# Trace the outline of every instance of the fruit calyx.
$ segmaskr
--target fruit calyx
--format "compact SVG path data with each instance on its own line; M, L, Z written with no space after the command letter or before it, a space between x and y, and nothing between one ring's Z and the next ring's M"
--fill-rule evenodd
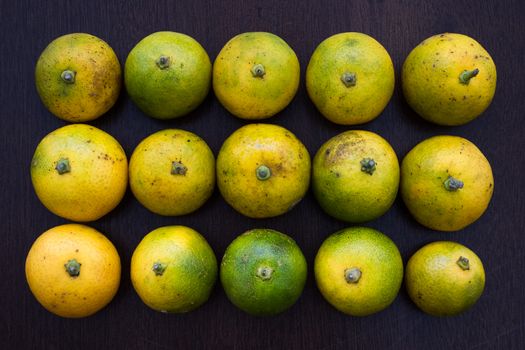
M157 66L161 69L164 69L169 68L170 64L170 58L167 56L161 55L156 61Z
M55 169L58 173L60 175L70 172L71 170L68 158L61 158L57 163Z
M370 175L374 174L373 173L376 169L376 165L377 163L371 158L364 158L360 161L361 167L361 171L366 173Z
M348 282L346 283L351 283L353 284L358 283L359 280L362 274L361 270L358 268L356 267L352 267L354 268L349 268L344 271L345 279Z
M76 72L75 72L71 70L64 70L61 74L61 79L67 84L71 84L75 83Z
M80 269L81 265L76 259L71 259L65 264L64 265L66 272L72 277L78 277L80 273Z
M468 258L466 258L462 256L460 256L456 263L462 270L469 270L470 268L469 262Z
M464 187L464 183L462 181L451 176L449 176L444 182L443 184L446 190L449 191L456 191Z
M342 83L348 88L349 87L355 86L357 82L357 78L356 73L352 72L346 72L342 74L341 79Z
M172 163L171 174L174 175L185 175L187 171L187 169L181 162L173 161Z
M270 267L266 266L262 266L258 268L256 274L257 277L264 281L271 279L273 271L274 270Z
M468 85L471 78L475 77L479 72L479 69L475 68L477 69L471 70L464 70L459 76L459 80L461 84Z
M271 176L271 172L270 168L264 165L260 165L256 170L256 176L258 180L264 181L270 178Z
M251 68L251 72L253 76L253 77L257 77L262 78L265 74L265 69L263 65L261 64L256 64Z
M162 276L167 267L167 265L160 262L155 262L152 267L152 271L154 272L156 276Z

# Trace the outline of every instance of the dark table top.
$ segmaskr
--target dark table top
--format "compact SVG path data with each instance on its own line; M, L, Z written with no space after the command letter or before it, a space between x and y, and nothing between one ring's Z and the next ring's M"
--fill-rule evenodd
M252 348L332 349L409 348L479 349L490 348L517 349L525 347L525 229L523 124L525 81L523 72L525 11L521 1L470 2L459 0L433 1L250 1L33 1L21 0L0 2L1 61L0 68L1 124L0 151L2 197L0 255L1 284L0 347L5 349L24 348ZM476 143L492 164L495 178L495 193L485 216L464 230L452 233L433 232L414 222L399 197L388 214L366 225L383 231L397 243L405 262L423 244L437 240L453 240L469 246L483 259L486 272L486 291L472 310L454 318L435 318L422 313L414 306L403 289L388 310L361 319L342 314L325 302L315 285L312 266L316 250L329 234L348 225L324 215L311 192L290 212L277 218L258 220L243 217L227 205L218 192L196 213L181 217L160 217L147 211L128 193L115 211L90 225L105 233L117 247L123 264L121 286L114 300L107 307L92 317L76 320L63 319L46 312L32 296L25 281L24 260L33 240L45 230L67 221L48 212L37 199L30 182L29 165L35 147L44 135L66 124L50 114L41 103L34 87L34 65L43 48L56 37L70 32L88 32L106 40L113 47L122 64L131 48L143 37L160 29L188 33L202 44L213 60L230 37L245 31L270 31L284 38L296 52L301 64L302 81L296 97L284 111L267 121L289 128L303 141L312 156L325 140L349 128L329 123L316 110L305 92L304 72L311 53L323 39L338 32L361 31L378 39L390 53L399 79L401 64L411 49L426 37L446 31L463 33L474 37L490 52L498 68L498 85L493 103L480 118L462 127L440 127L423 121L405 104L398 78L393 99L379 118L358 128L374 131L389 140L400 159L418 142L432 135L449 134L462 136ZM196 311L182 315L167 315L150 310L139 300L130 283L129 264L132 251L144 235L158 226L180 224L195 228L205 236L220 260L228 244L240 233L255 226L273 228L291 235L303 250L309 264L309 276L302 297L290 310L271 318L253 318L232 306L218 282L209 301ZM116 136L129 156L141 138L164 128L183 128L203 136L216 155L225 137L247 122L231 116L211 93L199 108L184 118L162 122L143 115L123 92L114 108L92 124Z

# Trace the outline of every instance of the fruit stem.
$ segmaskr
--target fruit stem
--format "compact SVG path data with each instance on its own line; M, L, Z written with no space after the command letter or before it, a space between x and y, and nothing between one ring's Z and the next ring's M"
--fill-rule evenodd
M361 171L366 173L370 175L374 174L373 173L376 169L376 162L371 158L365 158L360 161L361 167Z
M71 259L65 264L64 265L65 268L67 273L72 277L78 277L80 273L80 269L81 265L76 259Z
M265 74L265 69L263 65L261 64L256 64L251 68L251 72L253 76L254 77L258 77L262 78Z
M156 276L162 276L167 267L167 265L160 262L155 262L152 267L152 271L154 272Z
M169 67L170 65L170 58L166 56L162 55L156 60L156 62L157 66L161 69L165 69Z
M460 74L459 79L460 83L465 84L463 85L468 85L471 78L475 77L479 72L479 69L475 68L477 69L471 70L465 70Z
M257 276L258 277L264 281L271 279L273 271L273 269L269 267L265 266L261 266L263 267L259 267L256 274Z
M271 176L271 172L270 168L264 165L260 165L256 170L256 175L257 179L263 181L269 179Z
M460 256L456 263L462 270L469 270L470 268L469 262L468 258L466 258L462 256Z
M72 84L75 82L75 78L76 74L74 71L70 70L64 70L61 74L61 79L67 84Z
M70 172L71 170L68 158L61 158L57 163L55 169L58 173L60 175Z
M362 274L361 270L359 268L355 267L354 268L350 268L345 270L345 278L348 284L349 283L357 283L359 280Z
M459 189L463 188L464 184L462 181L451 176L449 176L443 183L446 190L451 191L456 191Z
M171 174L174 175L185 175L187 171L187 169L181 162L173 161L172 164Z
M348 88L356 85L357 79L356 73L350 72L346 72L342 74L341 79L342 83Z

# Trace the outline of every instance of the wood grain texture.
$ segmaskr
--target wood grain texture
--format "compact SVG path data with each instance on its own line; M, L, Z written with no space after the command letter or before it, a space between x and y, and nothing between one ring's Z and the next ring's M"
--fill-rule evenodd
M480 1L445 0L427 1L263 1L48 1L0 1L0 90L1 102L0 173L1 195L0 292L0 348L54 349L71 348L181 349L194 348L266 349L273 348L298 349L483 349L487 348L520 349L525 348L525 260L524 142L525 78L522 69L525 45L523 38L524 8L522 0ZM241 216L227 205L216 190L209 202L194 214L176 218L162 217L149 213L128 193L115 211L90 225L105 233L116 245L123 263L122 285L112 304L94 316L79 320L60 319L44 310L32 296L25 282L24 259L34 239L50 227L67 222L47 211L36 198L30 182L29 165L34 150L41 137L65 123L52 116L39 101L34 85L34 65L43 48L55 37L72 32L87 32L107 40L123 64L130 49L143 37L158 30L173 30L191 35L203 45L213 60L230 37L245 31L270 31L284 38L296 52L301 64L302 81L298 94L288 108L268 121L288 128L304 142L312 156L325 140L349 128L334 125L322 118L308 98L304 86L304 72L311 53L326 36L345 31L368 32L385 46L393 58L398 78L402 62L411 49L427 36L446 31L463 33L474 37L491 53L498 68L498 86L494 101L482 117L464 126L451 128L434 126L417 117L404 102L398 80L393 98L380 118L359 128L377 132L391 143L400 159L418 142L432 135L449 134L465 137L477 144L492 164L495 178L495 194L487 212L479 221L457 233L432 232L415 223L399 199L385 216L367 224L388 234L400 248L404 261L425 243L442 239L458 241L474 250L485 263L487 283L484 295L473 309L455 318L433 318L417 310L403 290L389 309L364 319L342 315L325 302L315 286L312 267L316 250L329 234L348 225L324 215L310 191L304 200L288 214L273 219L255 220ZM246 315L230 304L218 283L208 303L188 315L164 315L150 310L139 300L130 283L129 264L132 251L144 235L160 225L185 224L204 234L220 260L227 245L239 234L253 227L269 227L292 235L303 250L309 264L309 277L302 297L292 309L273 318L256 318ZM158 130L169 127L187 129L203 137L216 155L224 139L245 122L229 115L212 94L191 115L165 123L144 116L123 92L114 108L92 124L112 134L121 142L128 156L141 139Z

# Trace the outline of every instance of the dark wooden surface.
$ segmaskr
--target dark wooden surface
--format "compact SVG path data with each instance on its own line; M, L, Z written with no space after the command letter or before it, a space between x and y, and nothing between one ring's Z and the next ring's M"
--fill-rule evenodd
M377 348L428 349L521 349L525 348L525 260L524 143L525 79L523 68L525 49L523 33L525 17L521 0L481 1L335 1L331 4L319 1L141 1L0 1L0 119L2 124L0 142L1 225L0 254L0 349L31 348L116 348L137 349L146 348L175 349L200 348L373 349ZM41 51L55 37L72 32L87 32L103 38L113 47L122 64L131 48L143 37L158 30L173 30L191 35L203 45L213 60L229 38L243 31L270 31L284 38L296 52L301 63L302 84L290 107L268 121L288 128L304 142L312 156L325 140L349 128L336 126L323 119L308 99L304 85L304 71L311 53L324 38L342 31L360 31L372 35L387 48L395 64L397 78L404 58L415 45L428 36L445 31L464 33L480 41L493 57L498 69L498 85L494 101L484 115L468 125L450 128L434 126L418 118L404 102L398 78L394 95L382 116L360 128L377 132L391 142L400 159L418 142L432 135L449 134L464 136L479 146L492 164L495 178L495 193L486 214L472 226L455 233L435 233L415 223L399 199L385 216L367 224L386 233L396 242L405 260L425 243L442 239L458 241L473 249L484 262L487 276L486 291L472 310L455 318L436 318L425 315L413 306L404 289L389 309L367 318L348 317L332 308L317 291L311 269L317 248L329 234L348 225L324 215L310 192L292 212L274 219L254 220L243 217L228 206L216 190L209 202L196 213L182 217L159 217L148 212L128 193L115 211L90 225L105 233L117 246L123 265L121 288L109 306L94 316L78 320L61 319L45 311L32 296L24 279L24 259L34 239L50 227L68 222L48 212L36 198L30 182L29 165L34 149L42 136L66 124L53 116L42 106L34 86L34 65ZM302 297L294 307L277 317L255 319L232 306L218 283L208 303L187 315L164 315L148 309L133 291L129 276L130 254L144 235L158 226L171 224L184 224L199 230L208 240L220 260L227 245L242 231L256 227L270 227L291 235L303 250L309 264L309 277ZM183 128L203 136L216 155L224 139L245 122L226 113L211 92L203 104L187 117L167 122L156 121L140 113L123 91L114 109L92 124L114 135L129 155L141 139L162 128Z

